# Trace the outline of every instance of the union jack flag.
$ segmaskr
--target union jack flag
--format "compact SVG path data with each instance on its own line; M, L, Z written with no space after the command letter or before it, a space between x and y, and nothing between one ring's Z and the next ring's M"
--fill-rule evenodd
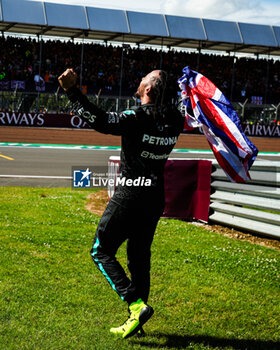
M10 82L8 81L0 81L0 90L8 90L10 85Z
M192 70L188 66L183 69L183 75L178 81L180 87L182 91L181 94L186 116L185 123L185 129L189 130L197 127L201 127L218 162L221 167L232 182L245 182L250 180L249 170L257 156L258 151L254 144L246 137L242 130L241 124L238 116L232 105L222 93L209 79L197 72Z
M25 90L25 81L16 80L12 80L11 83L11 88L12 90L16 89L16 86L18 89L22 89Z

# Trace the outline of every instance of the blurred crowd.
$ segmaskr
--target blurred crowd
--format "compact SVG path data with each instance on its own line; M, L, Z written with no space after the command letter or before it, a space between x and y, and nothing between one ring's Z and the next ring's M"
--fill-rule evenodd
M152 70L161 68L166 70L176 79L181 76L183 67L187 65L203 74L215 83L230 100L243 102L246 98L259 97L262 102L273 103L280 103L280 61L244 57L235 59L232 55L202 54L172 50L166 51L136 48L125 45L124 49L116 46L87 43L84 47L84 56L81 81L84 92L90 94L96 94L101 90L101 94L118 96L121 84L123 96L129 96L134 93L142 77ZM0 42L0 90L12 90L16 87L28 91L38 91L55 92L58 87L57 78L66 68L73 67L79 76L78 81L80 83L82 43L55 41L43 41L41 45L41 66L40 62L40 42L32 38L27 39L12 37L1 37ZM121 78L121 65L123 74Z

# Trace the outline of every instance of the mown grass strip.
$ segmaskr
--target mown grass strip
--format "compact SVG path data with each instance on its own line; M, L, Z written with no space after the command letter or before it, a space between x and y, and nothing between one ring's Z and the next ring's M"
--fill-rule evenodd
M0 188L0 349L95 349L99 350L134 349L278 349L280 345L279 306L280 253L275 250L245 242L236 241L184 222L164 219L159 222L152 249L152 284L150 302L156 313L145 327L148 336L140 339L134 337L125 341L109 333L109 328L123 322L127 315L127 307L111 289L101 274L92 263L89 253L99 217L85 210L86 196L91 192L67 189L43 188ZM118 252L120 263L125 264L125 245Z

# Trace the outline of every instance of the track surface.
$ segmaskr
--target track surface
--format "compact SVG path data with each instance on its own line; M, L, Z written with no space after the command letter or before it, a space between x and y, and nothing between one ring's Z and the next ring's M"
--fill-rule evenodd
M97 145L120 146L121 140L119 136L107 135L99 133L94 130L68 129L42 128L26 127L20 127L0 126L0 142L14 142L59 144L82 145ZM209 146L204 135L181 134L175 147L182 149L196 149L205 150L209 149ZM280 152L280 137L271 138L267 137L250 137L251 141L256 145L260 152Z
M74 149L52 149L36 148L14 147L0 147L0 186L23 186L46 187L72 187L72 166L81 166L81 168L107 166L108 162L110 156L119 156L119 151L114 149L106 150L90 150L84 149L80 150ZM192 153L177 152L171 154L170 158L194 158L213 159L213 155L207 152L201 153L194 152ZM280 157L275 156L261 155L258 159L269 159L272 161L279 161Z
M111 155L119 156L119 151L112 149L108 150L68 149L52 149L21 147L0 147L0 186L36 186L59 187L71 187L72 166L79 166L83 167L90 166L94 167L103 166L107 166L108 160ZM2 126L0 129L0 141L3 142L50 144L71 145L102 145L119 147L121 142L121 137L101 134L93 130L66 129L19 127L8 127ZM179 149L190 149L195 150L192 152L172 153L170 157L183 158L192 158L209 159L213 158L212 153L209 153L209 146L204 135L191 135L181 134L175 147ZM280 138L255 138L251 139L259 149L260 152L280 152ZM268 159L272 161L279 161L280 157L276 155L271 156L267 155L259 155L257 159ZM207 150L201 153L197 150Z

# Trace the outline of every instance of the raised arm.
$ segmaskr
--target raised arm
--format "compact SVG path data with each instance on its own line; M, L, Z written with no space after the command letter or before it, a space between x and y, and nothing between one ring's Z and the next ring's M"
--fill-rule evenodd
M94 129L99 132L107 134L120 135L124 134L132 129L134 125L136 118L136 114L133 110L131 111L125 111L120 113L114 112L107 112L98 107L94 104L90 102L86 96L82 94L80 90L76 86L76 82L77 76L73 69L67 69L58 79L61 86L66 92L69 99L73 104L72 112L76 113Z

